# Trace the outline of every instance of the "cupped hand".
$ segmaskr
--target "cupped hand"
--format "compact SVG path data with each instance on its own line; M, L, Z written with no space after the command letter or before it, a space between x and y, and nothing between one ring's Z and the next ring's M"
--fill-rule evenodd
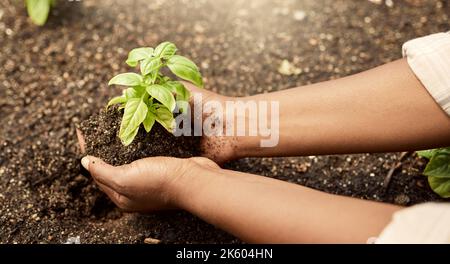
M118 207L125 211L142 212L148 212L167 209L174 209L178 208L177 198L180 194L174 187L180 181L190 173L203 169L220 168L215 163L208 159L200 157L184 159L165 157L160 157L144 158L122 166L113 166L106 163L100 159L92 156L87 156L82 159L82 166L88 170L97 184L110 198Z
M87 156L82 159L82 164L90 173L97 184L110 198L118 207L126 211L133 211L146 212L167 209L174 209L178 208L177 199L178 194L174 190L173 186L184 177L187 173L191 174L195 172L199 173L203 169L220 168L216 163L221 163L231 160L235 157L235 145L233 137L217 136L203 136L201 140L202 157L197 157L185 159L166 157L154 157L141 159L125 165L119 166L113 166L104 162L100 159L92 156ZM226 101L234 99L207 90L201 89L185 81L184 85L193 93L201 93L203 99L202 104L204 105L211 101L215 101L225 105ZM81 131L77 129L77 136L81 152L85 153L85 141ZM213 113L211 113L202 115L203 120ZM190 104L193 105L192 97Z

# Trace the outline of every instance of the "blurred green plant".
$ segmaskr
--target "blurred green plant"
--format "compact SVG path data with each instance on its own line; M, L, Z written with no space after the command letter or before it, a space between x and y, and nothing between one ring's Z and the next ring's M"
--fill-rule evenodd
M33 22L37 25L41 26L45 24L47 20L51 7L55 5L56 1L57 0L26 0L26 5L28 14Z
M134 73L123 73L116 76L110 80L108 85L116 85L129 86L123 91L123 95L111 99L108 103L107 107L116 104L120 104L119 109L125 109L121 122L119 133L119 137L125 146L131 144L137 133L141 123L148 134L151 130L156 120L160 124L170 132L172 132L174 123L174 116L173 112L177 106L183 114L187 113L190 93L181 82L174 81L159 72L164 67L168 67L172 73L179 77L192 83L199 87L203 87L203 83L201 75L197 66L191 61L185 57L174 54L178 51L176 47L173 43L167 42L163 42L154 49L150 47L144 47L133 49L129 54L126 63L133 68L139 65L140 70L140 74Z
M435 192L444 198L450 198L450 147L442 148L429 150L417 151L417 154L422 157L430 160L423 172L424 175L428 176L428 181L430 186L433 190Z

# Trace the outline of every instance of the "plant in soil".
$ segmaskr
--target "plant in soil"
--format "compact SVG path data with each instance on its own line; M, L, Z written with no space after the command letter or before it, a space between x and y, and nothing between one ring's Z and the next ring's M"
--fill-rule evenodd
M155 48L147 47L136 48L130 52L125 63L131 67L139 67L140 73L130 72L122 73L114 77L109 81L109 85L118 85L125 86L121 96L114 97L108 103L106 108L101 111L99 115L94 116L82 123L80 127L86 146L86 153L97 156L115 165L127 163L140 158L151 156L162 156L191 157L199 154L200 137L188 136L175 137L172 132L175 128L175 115L182 114L189 114L189 104L190 92L182 83L163 74L162 70L166 68L176 76L192 83L199 87L203 87L202 77L197 66L187 58L176 54L177 48L173 43L163 42Z
M26 0L25 2L27 9L28 14L31 19L35 24L40 26L44 25L47 20L49 14L52 6L54 6L56 2L56 0Z
M450 198L450 147L442 148L429 150L419 151L417 152L419 156L429 159L429 161L423 172L423 174L427 176L430 187L438 194L444 198Z

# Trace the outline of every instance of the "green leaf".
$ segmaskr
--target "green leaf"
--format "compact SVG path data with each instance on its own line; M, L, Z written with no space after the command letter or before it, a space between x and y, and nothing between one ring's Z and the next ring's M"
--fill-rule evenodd
M108 103L106 108L107 108L112 105L116 104L120 104L125 103L127 102L127 98L124 96L119 96L112 98Z
M153 112L149 111L148 110L147 115L143 122L144 127L147 133L149 133L151 130L155 122L156 118L155 114Z
M154 72L158 70L162 65L160 58L156 57L152 57L154 58L145 59L142 61L141 62L140 68L142 75L147 75Z
M428 181L430 186L433 190L433 191L439 195L444 198L450 198L450 178L429 177L428 177Z
M428 163L423 173L424 175L429 176L441 178L446 178L450 179L450 157L449 153L443 152L439 152L438 150L432 157Z
M125 97L128 99L135 98L140 98L140 96L139 96L137 91L133 88L128 88L124 90Z
M179 101L181 100L189 102L191 95L190 91L181 83L179 82L173 82L176 88L176 97L177 101Z
M164 42L160 44L155 48L155 53L154 51L155 56L159 57L166 60L170 59L176 52L177 50L176 46L173 43L169 42Z
M430 150L426 150L416 151L417 155L420 157L426 158L427 159L431 159L431 158L436 151L436 149L432 149Z
M138 127L132 131L132 132L125 136L121 137L122 144L125 146L126 146L130 145L136 136L139 130L139 127Z
M162 125L167 130L172 133L174 126L174 120L172 112L167 109L168 108L162 107L160 107L155 110L156 121Z
M165 87L161 85L155 84L152 85L147 87L146 91L147 90L148 94L157 100L171 111L175 110L176 103L175 99L173 95L170 90Z
M191 82L197 86L199 87L203 87L203 83L201 75L197 66L190 60L185 57L177 55L174 55L174 56L170 58L167 64L167 65L172 72L177 76L183 79Z
M191 95L189 90L181 83L177 81L171 81L164 83L163 86L167 87L171 92L176 94L176 101L182 113L187 113L188 111L188 105L190 98Z
M141 89L138 87L137 87L131 87L124 90L124 94L127 99L134 98L141 98L143 94L144 89ZM138 88L140 89L136 89Z
M47 20L49 12L50 12L51 0L26 0L27 11L31 19L35 24L40 26L44 25Z
M141 75L134 73L123 73L114 77L109 81L108 85L115 85L132 86L136 86L140 85L143 81L143 79Z
M124 145L128 145L133 140L129 141L129 136L134 133L135 133L135 129L139 128L139 126L144 120L147 114L148 110L148 106L145 104L143 99L139 98L132 98L127 101L124 112L119 132L119 136L124 144Z
M129 66L134 67L135 67L139 64L137 63L142 60L151 58L153 55L153 48L149 47L143 47L139 48L136 48L130 51L128 55L128 58L126 62Z
M160 78L162 83L165 83L171 81L171 79L169 77L160 75L158 77Z
M445 147L447 148L441 148L437 149L437 151L438 153L450 155L450 147Z

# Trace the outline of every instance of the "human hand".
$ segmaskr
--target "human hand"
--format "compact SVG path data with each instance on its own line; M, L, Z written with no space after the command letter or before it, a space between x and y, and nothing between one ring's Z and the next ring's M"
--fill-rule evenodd
M207 136L203 135L201 141L201 155L212 160L217 163L220 164L237 158L237 148L238 146L236 137L228 136ZM227 101L237 100L236 98L224 96L205 89L201 89L192 84L187 82L183 82L186 88L193 94L201 94L202 100L202 107L211 102L219 102L225 110L225 105ZM76 129L77 136L81 152L85 153L85 141L82 132L78 129ZM211 115L215 115L214 108L211 113L203 113L202 118L202 122ZM226 117L224 115L217 117L222 119L223 131L226 129ZM194 98L190 98L191 111L193 114L194 108Z
M206 157L220 164L237 158L237 149L238 145L237 138L232 136L227 136L203 135L201 141L201 146L202 156ZM237 98L224 96L213 92L209 90L199 88L192 84L187 82L183 82L186 88L191 91L191 95L197 94L201 94L202 98L202 106L205 110L207 103L216 102L222 105L222 109L226 109L225 106L227 101L232 101L237 100ZM222 128L225 133L226 129L227 121L225 110L222 116L217 115L216 109L213 108L211 112L202 114L202 121L213 115L221 119ZM190 100L191 111L193 114L194 104L194 97L192 96Z
M178 198L184 188L177 188L179 182L189 175L199 173L204 169L217 169L220 167L209 159L200 157L184 159L165 157L156 157L141 159L125 165L119 166L113 166L106 163L100 159L92 156L86 156L81 161L84 168L88 170L97 184L110 198L119 208L125 211L142 212L149 212L158 210L175 209L179 207Z

